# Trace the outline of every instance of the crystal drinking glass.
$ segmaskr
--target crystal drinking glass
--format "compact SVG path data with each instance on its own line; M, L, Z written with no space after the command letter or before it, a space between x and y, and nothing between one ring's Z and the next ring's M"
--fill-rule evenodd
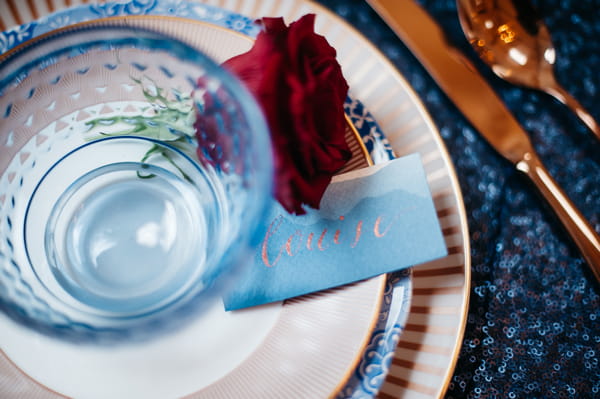
M198 50L162 34L146 30L84 23L48 34L18 47L0 58L0 308L11 317L43 332L69 339L95 341L147 337L176 326L199 312L235 284L235 277L248 262L260 234L271 195L272 161L268 130L259 107L242 84Z

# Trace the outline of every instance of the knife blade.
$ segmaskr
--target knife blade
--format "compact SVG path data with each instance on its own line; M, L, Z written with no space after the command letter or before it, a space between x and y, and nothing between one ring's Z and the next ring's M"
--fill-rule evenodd
M591 269L596 279L600 282L600 237L547 171L535 151L526 132L491 87L466 56L458 49L448 42L442 29L424 9L412 0L366 0L399 37L421 63L436 82L472 125L489 143L499 153L530 179L554 211L573 240Z

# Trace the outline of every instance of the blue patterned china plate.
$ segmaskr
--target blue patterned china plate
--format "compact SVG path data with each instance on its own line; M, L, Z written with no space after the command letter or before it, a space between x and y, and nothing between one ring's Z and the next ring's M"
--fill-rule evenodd
M183 19L205 23L204 29L225 28L219 34L233 36L239 41L238 34L254 38L259 29L250 18L216 7L190 2L165 0L161 1L137 1L88 5L65 9L7 31L0 34L0 53L6 52L22 43L51 31L72 24L103 18L138 16L177 17L170 24L182 23ZM408 316L411 299L412 284L410 271L401 271L387 276L376 318L367 329L369 333L363 340L359 355L352 359L348 369L336 383L333 394L340 398L369 398L374 396L380 388L388 373L393 356ZM356 99L349 97L345 105L346 112L374 164L394 158L391 146L373 117L362 103ZM32 379L51 391L72 395L78 391L62 390L69 383L60 378L48 378L41 375L47 371L38 359L30 355L23 355L21 350L14 350L14 346L26 346L26 338L18 338L19 334L28 336L14 327L12 338L3 341L2 349L8 357L13 362ZM263 329L256 332L255 341L239 352L239 359L229 359L229 364L222 370L230 370L236 366L236 361L246 361L251 352L261 352L261 341L269 338L278 328L280 311L271 306L261 310L257 319L265 321ZM188 384L185 389L156 391L168 395L195 392L201 396L204 385L220 385L216 373L212 381L205 381L197 387ZM47 346L53 346L45 356L59 356L64 344L50 342ZM83 375L81 379L87 380L92 387L100 382L92 377ZM215 324L226 328L228 321L220 320L225 316L219 315ZM92 356L100 357L108 355L91 348ZM177 350L178 346L163 344L162 349ZM5 372L0 361L0 374L10 375L15 370ZM35 151L29 151L30 161L35 161ZM165 24L167 19L157 19L156 23ZM352 314L352 309L345 309L346 317ZM159 351L159 347L148 349L148 352ZM378 291L377 284L373 284L373 290ZM233 323L235 329L242 325ZM0 323L8 323L0 318Z

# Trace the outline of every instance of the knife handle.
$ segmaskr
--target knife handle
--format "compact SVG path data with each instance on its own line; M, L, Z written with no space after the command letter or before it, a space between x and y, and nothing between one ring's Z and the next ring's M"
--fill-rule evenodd
M535 152L531 151L526 153L522 160L516 164L516 168L527 175L532 181L554 211L565 228L572 238L579 249L583 257L590 267L598 282L600 282L600 237L550 175Z

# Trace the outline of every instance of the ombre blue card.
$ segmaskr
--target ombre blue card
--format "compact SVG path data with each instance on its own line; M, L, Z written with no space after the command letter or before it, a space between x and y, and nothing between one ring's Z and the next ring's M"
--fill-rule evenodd
M336 176L325 192L319 210L308 209L306 215L290 215L278 204L274 205L266 232L254 258L254 263L239 279L233 291L225 299L225 306L228 311L277 301L354 282L442 257L448 254L420 158L417 153L374 166Z

